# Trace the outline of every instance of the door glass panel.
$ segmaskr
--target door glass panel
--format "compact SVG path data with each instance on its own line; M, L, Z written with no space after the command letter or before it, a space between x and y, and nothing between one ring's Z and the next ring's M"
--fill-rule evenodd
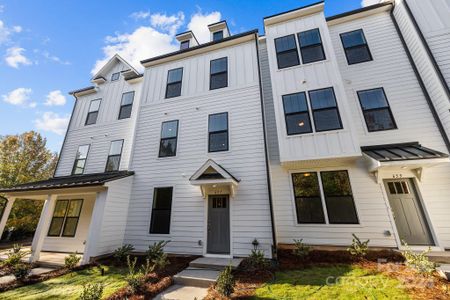
M396 190L393 182L388 182L388 186L390 194L394 195L396 194Z
M396 187L397 194L404 194L402 186L400 182L396 182L394 183L395 185L395 189Z
M402 180L401 185L402 185L404 194L410 194L407 182L403 181Z

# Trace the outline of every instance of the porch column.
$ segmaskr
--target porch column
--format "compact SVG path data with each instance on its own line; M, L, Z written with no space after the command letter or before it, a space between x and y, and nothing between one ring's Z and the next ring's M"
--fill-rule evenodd
M30 257L30 263L35 262L39 260L40 255L44 242L44 240L48 232L56 202L57 195L48 195L47 199L44 204L40 217L38 225L35 234L33 238L32 247L32 253Z
M10 197L12 198L7 198L7 203L3 213L2 217L0 221L0 239L3 234L6 224L10 214L11 210L16 199L15 197Z
M100 243L99 243L101 231L104 212L107 196L107 191L97 193L91 218L90 222L83 256L81 261L81 265L88 264L90 261L91 257L97 256L97 250Z

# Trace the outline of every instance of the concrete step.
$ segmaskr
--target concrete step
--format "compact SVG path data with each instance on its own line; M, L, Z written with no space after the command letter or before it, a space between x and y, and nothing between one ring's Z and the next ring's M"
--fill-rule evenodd
M444 265L440 265L437 269L438 272L441 277L449 281L450 281L450 264L442 264Z
M181 285L187 286L207 288L216 282L219 275L220 271L212 269L198 268L189 267L174 276L174 280L176 284Z
M201 257L190 262L190 267L199 268L204 268L216 270L222 271L221 270L225 269L225 267L230 266L234 269L237 268L242 261L242 259L238 258L232 258L234 259L226 258L219 258Z
M155 297L154 300L196 300L194 299L200 300L206 297L208 289L207 288L187 286L178 285L174 285L169 288Z
M37 266L43 268L55 269L59 269L64 267L64 264L52 262L42 261L38 261L34 264Z

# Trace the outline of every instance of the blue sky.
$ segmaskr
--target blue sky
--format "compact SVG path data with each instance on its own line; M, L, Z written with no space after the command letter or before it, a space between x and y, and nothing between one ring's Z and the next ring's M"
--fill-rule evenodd
M91 75L111 56L116 52L139 68L139 60L177 49L175 33L192 29L201 42L205 41L207 33L206 25L222 19L226 19L233 34L256 28L263 34L262 17L317 2L313 0L229 1L208 0L190 1L183 0L159 1L140 0L126 1L89 1L85 0L71 1L50 1L0 0L0 135L15 134L31 130L37 130L47 138L49 149L59 152L74 101L67 92L90 85ZM361 7L361 0L326 0L326 15L329 16Z

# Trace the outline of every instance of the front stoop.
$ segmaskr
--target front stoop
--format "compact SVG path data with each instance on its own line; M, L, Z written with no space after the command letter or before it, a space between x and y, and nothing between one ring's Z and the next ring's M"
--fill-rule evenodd
M242 259L238 258L219 258L201 257L189 263L190 267L201 268L213 269L221 271L226 267L231 265L232 269L236 269L242 261Z
M442 264L444 265L440 265L437 269L438 272L441 277L449 281L450 281L450 264Z
M187 286L200 287L207 288L216 282L220 272L219 270L202 268L197 268L189 267L174 276L174 280L176 284Z

